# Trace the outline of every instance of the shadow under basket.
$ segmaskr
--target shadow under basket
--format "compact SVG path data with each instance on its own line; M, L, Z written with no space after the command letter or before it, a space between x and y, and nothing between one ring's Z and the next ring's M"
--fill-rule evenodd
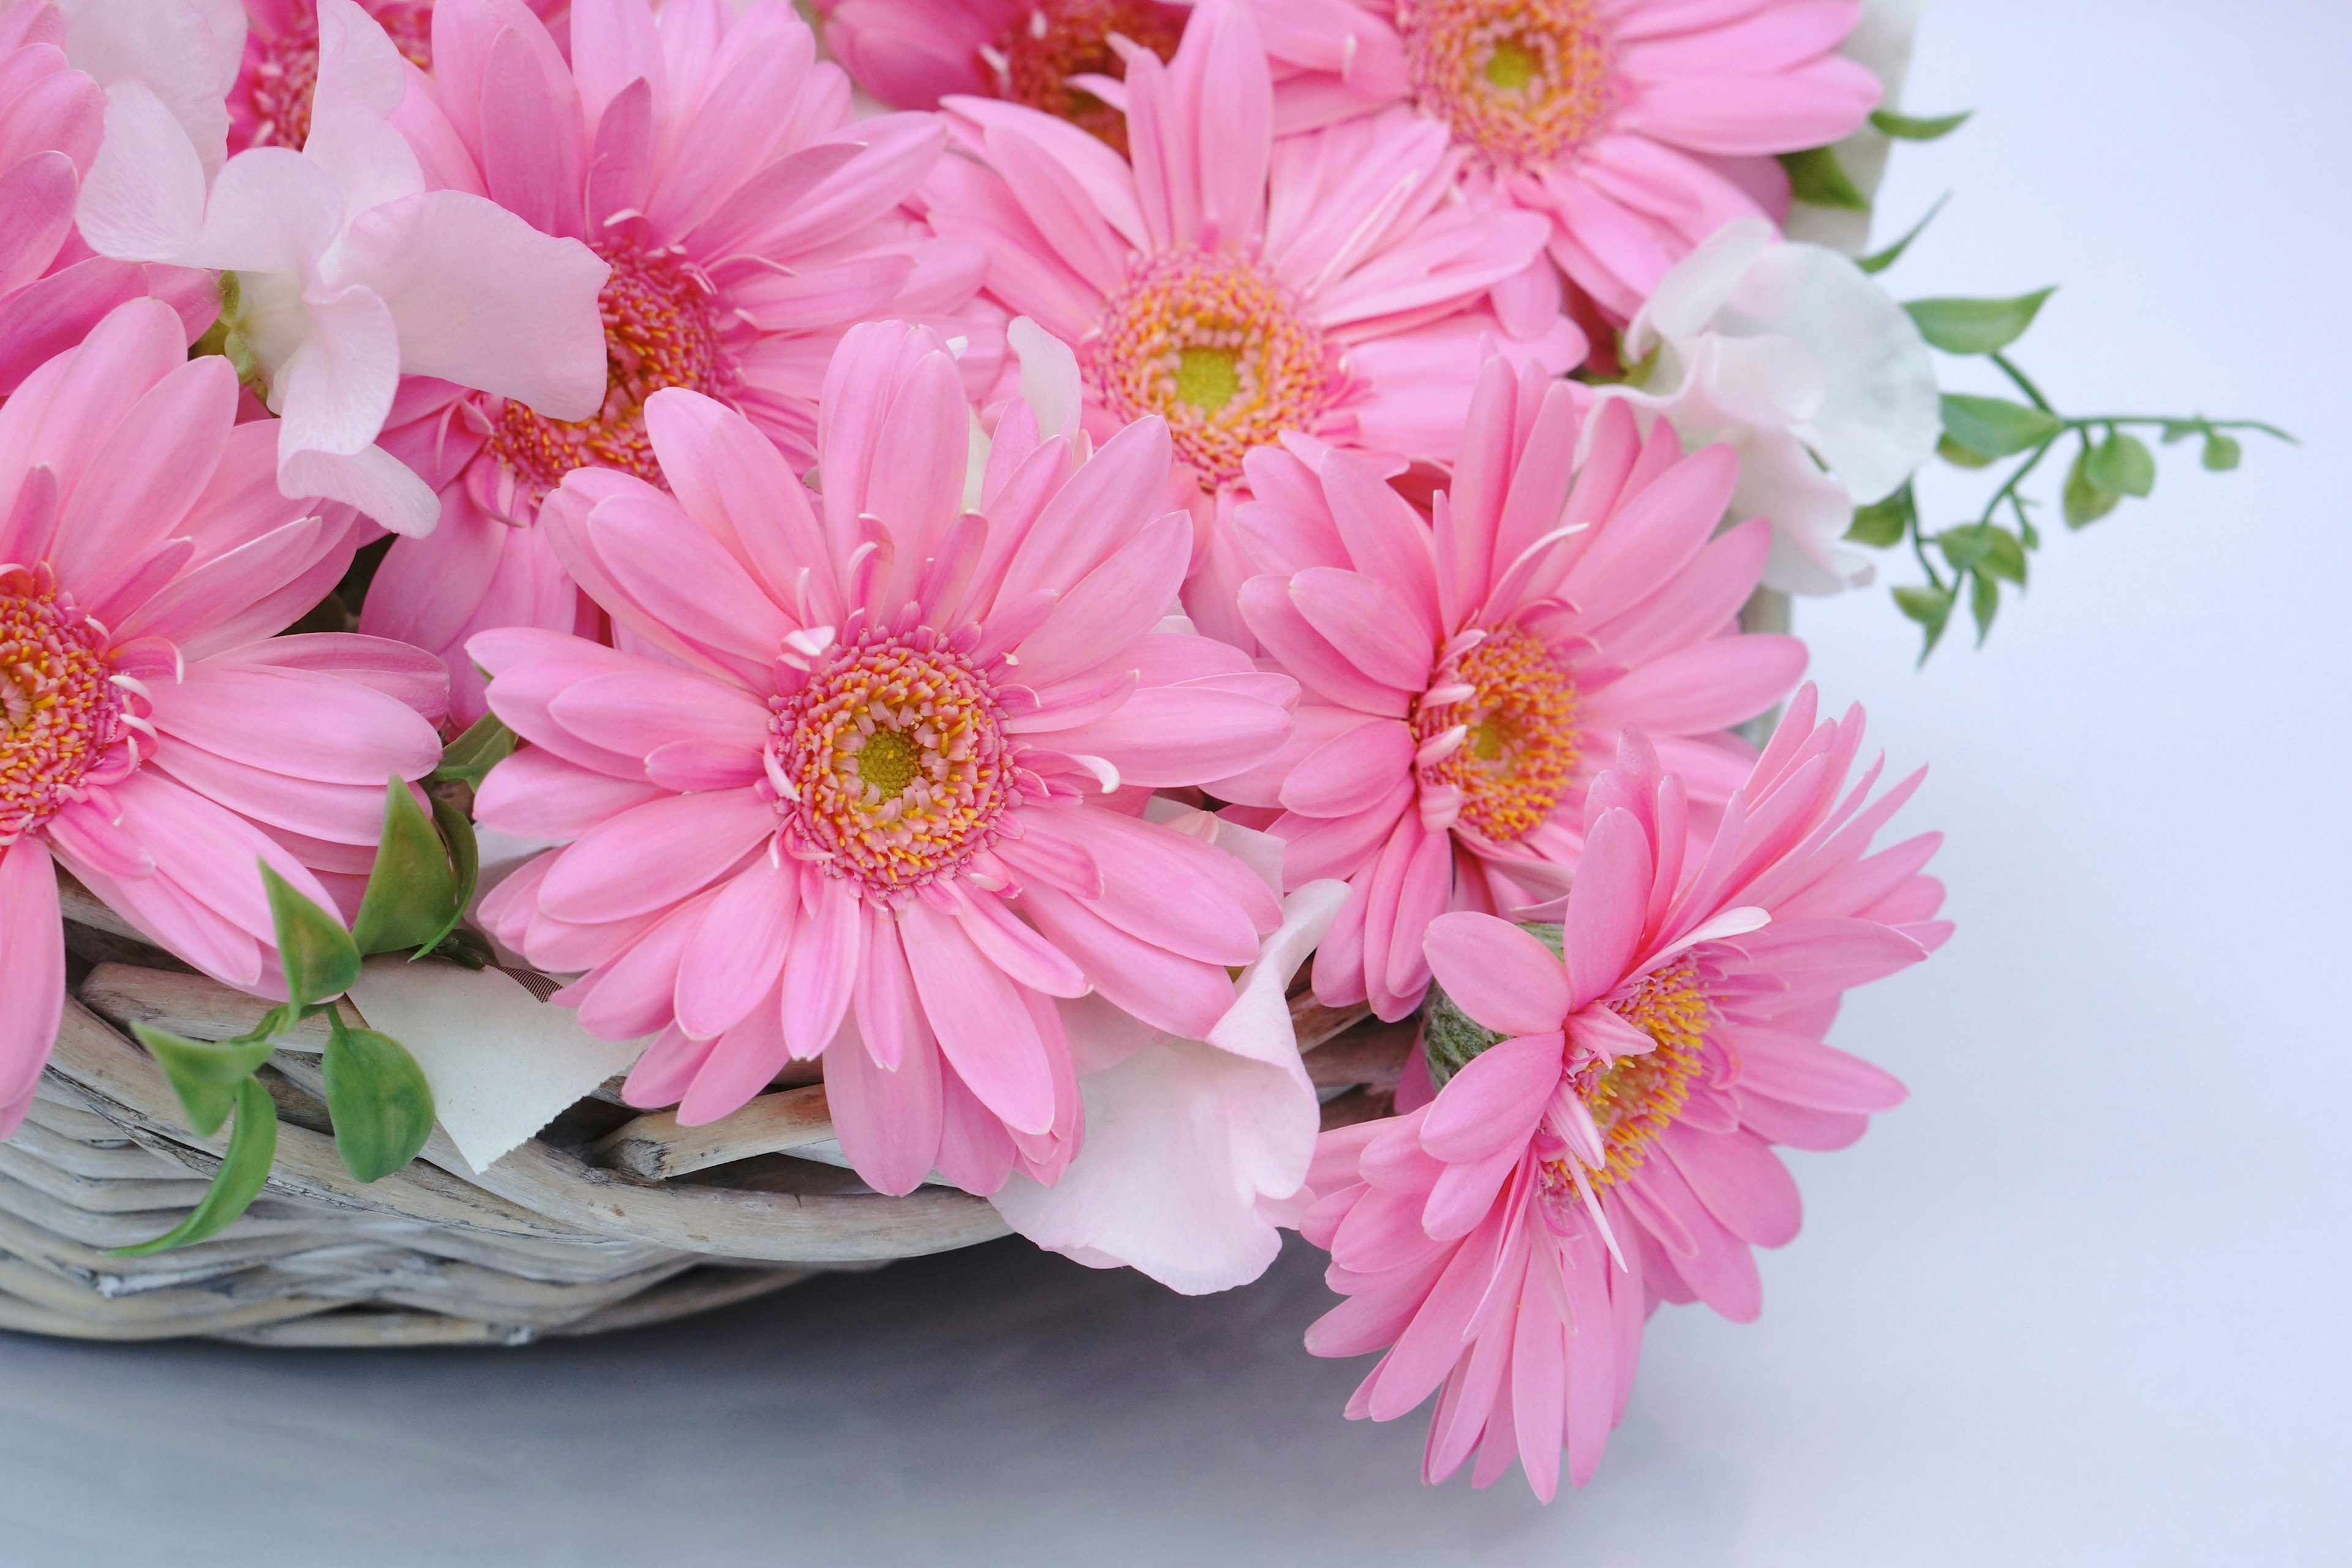
M622 1105L615 1079L562 1113L534 1138L478 1173L437 1128L418 1160L372 1184L352 1180L335 1152L316 1058L281 1050L260 1073L281 1121L275 1164L262 1194L241 1218L211 1239L156 1255L119 1258L109 1251L168 1231L204 1194L226 1142L190 1132L169 1081L126 1030L140 1020L195 1038L228 1038L256 1026L266 1004L200 976L153 948L79 888L63 890L71 988L55 1049L21 1131L0 1149L0 1328L87 1339L141 1340L196 1336L276 1346L350 1347L524 1343L541 1336L586 1334L652 1323L747 1300L827 1270L857 1270L1002 1237L1009 1229L984 1199L931 1184L901 1198L877 1194L840 1166L793 1153L833 1140L823 1085L806 1063L728 1118L696 1129ZM1322 1007L1301 989L1290 1006L1328 1128L1386 1113L1415 1027Z

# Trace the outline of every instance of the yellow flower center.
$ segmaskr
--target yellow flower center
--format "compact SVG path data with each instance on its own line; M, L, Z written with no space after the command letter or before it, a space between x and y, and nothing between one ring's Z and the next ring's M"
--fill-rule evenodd
M1507 845L1545 823L1567 793L1579 760L1579 694L1572 679L1555 664L1538 640L1516 626L1498 628L1460 659L1453 683L1473 687L1473 694L1455 702L1417 704L1412 721L1416 739L1424 742L1460 724L1467 729L1462 746L1421 771L1423 784L1451 784L1462 794L1461 821L1494 843Z
M1164 61L1172 57L1181 39L1183 13L1149 0L1040 0L979 54L1001 97L1071 121L1125 154L1129 152L1125 116L1096 96L1070 84L1072 76L1097 75L1124 80L1126 63L1109 41L1115 34L1150 51Z
M798 838L835 874L855 879L877 893L892 893L950 875L994 839L998 819L1017 795L1012 747L1002 729L1003 711L983 675L927 629L906 635L871 635L836 652L797 693L777 700L769 752L781 810L798 828Z
M1507 169L1557 161L1580 152L1606 125L1619 103L1609 35L1598 18L1596 0L1405 0L1400 16L1414 95L1423 110L1447 121L1460 140L1477 147L1494 164Z
M1655 1044L1650 1052L1623 1056L1608 1064L1591 1063L1570 1077L1570 1088L1586 1106L1601 1135L1606 1153L1605 1167L1587 1173L1587 1179L1596 1190L1617 1184L1641 1166L1650 1146L1671 1124L1687 1100L1691 1082L1702 1068L1706 1030L1713 1016L1695 964L1686 958L1640 979L1628 995L1607 1004L1610 1009L1649 1036ZM1562 1170L1550 1174L1565 1187L1573 1180Z
M122 690L110 679L106 633L57 588L45 569L0 568L0 847L5 847L60 807L82 796L79 784L124 734Z
M726 399L736 378L732 359L721 341L721 315L709 284L699 271L672 251L644 249L623 238L594 247L613 269L599 296L607 356L607 395L600 411L577 423L549 419L518 401L486 399L491 423L487 451L538 502L575 467L603 467L628 472L656 485L665 484L642 418L644 404L657 390L678 385Z
M1314 430L1331 398L1339 373L1320 331L1292 297L1259 263L1237 252L1187 249L1145 258L1133 267L1125 286L1108 301L1099 330L1087 345L1089 368L1105 401L1122 421L1157 414L1168 421L1179 458L1213 482L1237 479L1249 449L1275 441L1285 429Z

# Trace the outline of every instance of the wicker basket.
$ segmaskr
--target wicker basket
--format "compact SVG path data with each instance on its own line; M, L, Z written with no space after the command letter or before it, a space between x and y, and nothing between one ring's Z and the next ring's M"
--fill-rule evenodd
M894 1198L875 1194L841 1168L793 1154L833 1138L823 1091L809 1063L723 1121L695 1129L622 1105L615 1079L558 1117L534 1139L477 1173L438 1129L417 1161L373 1184L352 1180L334 1150L315 1058L280 1052L261 1074L281 1118L277 1161L264 1193L243 1217L211 1240L131 1259L108 1251L166 1231L205 1190L226 1141L193 1135L164 1075L119 1026L143 1020L193 1037L225 1038L253 1027L265 1004L199 976L150 946L86 892L64 889L71 989L55 1050L22 1130L0 1149L0 1328L91 1339L215 1338L272 1345L336 1347L521 1342L646 1324L745 1300L825 1270L859 1269L1001 1237L1008 1228L986 1201L940 1186ZM1412 1033L1292 996L1292 1014L1330 1127L1386 1112Z

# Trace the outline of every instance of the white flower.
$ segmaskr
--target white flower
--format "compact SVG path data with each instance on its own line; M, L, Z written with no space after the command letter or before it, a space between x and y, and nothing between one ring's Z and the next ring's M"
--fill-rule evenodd
M1637 384L1602 387L1600 395L1624 398L1644 416L1664 415L1688 447L1724 441L1738 449L1741 475L1731 505L1734 517L1765 516L1774 526L1774 542L1762 583L1786 592L1822 595L1869 581L1869 559L1840 545L1856 507L1886 499L1934 454L1940 429L1939 399L1927 344L1910 316L1848 258L1822 247L1780 241L1764 219L1728 224L1670 270L1628 329L1623 353L1628 363L1654 359Z
M230 331L266 378L268 406L280 416L278 479L284 493L344 500L398 533L425 533L438 519L438 500L425 482L374 444L404 374L436 377L516 399L558 420L585 417L602 405L607 365L597 297L609 268L579 240L549 237L479 195L427 188L417 159L389 118L413 86L409 68L382 28L351 0L321 0L319 77L311 132L304 149L255 148L220 163L220 140L189 110L187 80L218 66L154 61L143 30L173 26L197 36L215 0L83 0L73 23L77 46L117 68L108 86L105 138L80 197L83 236L100 255L215 268L237 275Z
M1204 1041L1185 1041L1153 1031L1095 995L1059 1004L1081 1080L1086 1116L1084 1147L1050 1188L1016 1172L992 1199L1006 1221L1036 1244L1094 1268L1130 1266L1182 1294L1201 1294L1244 1285L1261 1275L1280 1249L1278 1222L1304 1184L1320 1123L1319 1102L1300 1059L1286 996L1289 980L1331 924L1347 895L1346 885L1327 879L1307 884L1284 900L1284 921L1237 980L1235 1003ZM1279 842L1207 816L1154 801L1150 816L1213 838L1279 884Z

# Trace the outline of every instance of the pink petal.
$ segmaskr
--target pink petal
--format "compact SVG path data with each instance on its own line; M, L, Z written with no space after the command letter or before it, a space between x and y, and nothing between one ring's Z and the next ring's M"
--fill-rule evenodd
M583 922L605 922L655 910L705 889L776 830L775 808L748 789L710 795L674 796L650 802L600 823L564 851L548 873L541 893L541 908L555 919Z
M14 1108L27 1098L47 1060L62 1016L66 973L56 878L49 855L36 840L22 838L0 851L0 988L9 999L0 1010L0 1103Z
M679 968L676 991L676 1022L691 1037L710 1037L733 1027L778 985L793 935L799 894L797 875L761 857L721 889L711 902Z
M1484 1026L1510 1035L1535 1035L1559 1030L1570 1009L1570 980L1560 960L1528 931L1493 916L1465 910L1441 915L1428 925L1424 949L1437 982L1455 1004Z
M1034 1021L1008 976L985 958L954 921L914 900L900 913L900 931L908 966L926 1016L947 1058L982 1102L1014 1132L1042 1133L1053 1127L1055 1110L1053 1075Z
M1556 1030L1505 1040L1479 1054L1450 1079L1431 1105L1422 1126L1421 1143L1431 1155L1453 1164L1485 1159L1499 1151L1522 1147L1534 1131L1560 1078L1565 1042Z

